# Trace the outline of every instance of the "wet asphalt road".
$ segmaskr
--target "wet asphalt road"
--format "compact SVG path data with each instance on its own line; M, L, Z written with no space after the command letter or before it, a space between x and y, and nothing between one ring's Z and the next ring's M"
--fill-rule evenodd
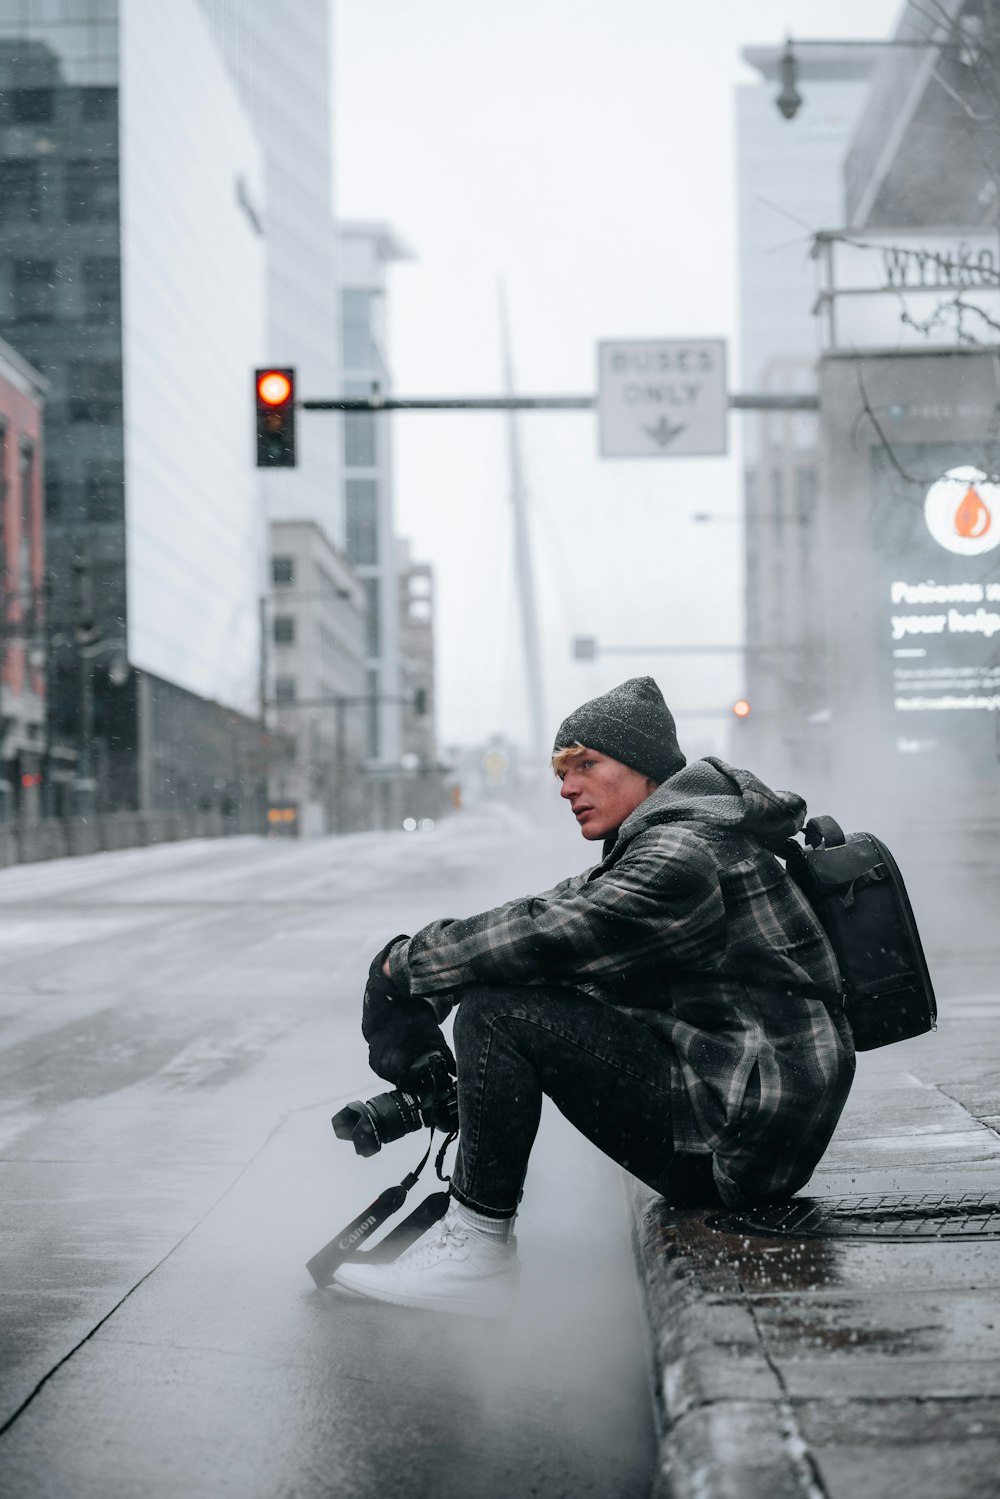
M500 1328L381 1307L313 1289L303 1261L419 1157L411 1138L367 1162L333 1139L328 1116L344 1102L384 1088L368 1071L356 1022L369 958L391 936L440 915L461 915L550 883L590 862L570 827L541 840L503 811L458 817L429 834L366 835L306 844L237 840L179 845L11 869L0 873L0 1484L5 1499L171 1499L238 1494L244 1499L325 1496L636 1496L647 1493L654 1449L643 1343L619 1176L550 1109L543 1120L519 1225L524 1274L518 1315Z

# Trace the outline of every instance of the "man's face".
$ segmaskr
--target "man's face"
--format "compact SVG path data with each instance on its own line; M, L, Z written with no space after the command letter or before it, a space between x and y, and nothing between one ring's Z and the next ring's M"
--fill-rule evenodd
M639 772L607 756L588 749L562 776L561 796L568 801L584 838L592 841L601 840L619 828L630 813L656 789L657 783Z

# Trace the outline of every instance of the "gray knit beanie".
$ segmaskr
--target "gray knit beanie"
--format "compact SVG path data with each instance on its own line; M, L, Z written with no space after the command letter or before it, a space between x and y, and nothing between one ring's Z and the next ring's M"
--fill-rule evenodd
M553 753L578 743L620 761L660 784L686 765L686 758L678 746L674 720L654 679L648 676L628 680L603 695L586 702L567 717L558 730Z

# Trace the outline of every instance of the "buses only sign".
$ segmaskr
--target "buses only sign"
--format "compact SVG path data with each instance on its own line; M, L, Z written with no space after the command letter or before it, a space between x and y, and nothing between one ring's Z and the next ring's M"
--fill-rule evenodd
M602 458L721 456L727 452L727 407L726 342L721 339L687 340L608 340L599 344L599 384L598 407L601 454Z

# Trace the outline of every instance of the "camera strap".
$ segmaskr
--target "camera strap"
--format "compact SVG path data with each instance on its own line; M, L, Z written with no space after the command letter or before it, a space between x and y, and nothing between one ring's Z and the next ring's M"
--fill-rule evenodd
M384 1263L392 1262L431 1227L444 1216L450 1201L450 1192L437 1190L426 1198L376 1245L364 1252L348 1255L350 1259Z
M347 1260L372 1258L373 1262L391 1262L444 1214L448 1206L449 1192L434 1192L373 1249L362 1250L362 1245L383 1223L403 1206L409 1191L417 1182L430 1157L434 1140L433 1126L427 1148L419 1163L398 1185L387 1188L334 1238L306 1263L306 1268L319 1290L329 1285L337 1268ZM444 1152L456 1137L456 1132L447 1136L436 1157L436 1170L440 1181L450 1180L443 1175Z
M448 1133L441 1146L435 1161L435 1171L439 1180L450 1184L451 1178L445 1175L443 1170L444 1160L447 1150L458 1136L458 1131L454 1130Z

